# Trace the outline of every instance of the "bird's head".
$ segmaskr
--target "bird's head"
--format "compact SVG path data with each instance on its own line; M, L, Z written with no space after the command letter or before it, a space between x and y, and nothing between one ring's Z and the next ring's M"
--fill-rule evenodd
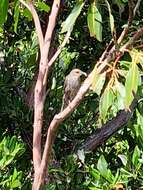
M87 74L79 69L73 69L70 73L71 75L80 77L83 76L87 77Z

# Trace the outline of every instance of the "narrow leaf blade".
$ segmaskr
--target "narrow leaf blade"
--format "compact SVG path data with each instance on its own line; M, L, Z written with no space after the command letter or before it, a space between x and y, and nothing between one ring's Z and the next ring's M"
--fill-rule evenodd
M64 33L70 30L72 30L73 27L76 21L76 20L80 13L82 9L84 4L83 1L79 1L75 6L70 14L67 18L62 24L62 29L61 33Z
M136 63L132 62L132 64L127 75L126 81L125 84L125 89L126 93L124 102L125 104L125 108L128 109L129 109L129 107L133 99L134 98L133 93L135 94L137 91L139 80L139 72L138 67Z
M4 25L5 20L6 22L8 9L9 0L1 0L0 3L0 27L3 23Z
M97 40L101 42L102 40L102 17L95 3L95 2L96 1L92 2L88 9L88 14L87 18L88 26L90 32L90 36L92 37L96 37Z
M103 121L104 122L105 122L108 110L112 104L114 100L114 96L112 90L113 89L108 88L106 89L105 90L102 96L101 97L99 106L100 116Z

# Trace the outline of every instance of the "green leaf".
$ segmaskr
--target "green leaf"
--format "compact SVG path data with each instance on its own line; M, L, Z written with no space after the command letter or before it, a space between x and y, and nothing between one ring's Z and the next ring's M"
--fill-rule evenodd
M136 63L132 62L131 65L131 66L127 75L125 83L125 89L126 93L124 101L125 107L127 109L129 109L129 107L133 99L134 98L133 93L136 94L138 86L139 80L139 72L138 67Z
M103 155L101 155L99 159L97 164L97 168L102 176L108 181L111 183L112 183L113 177L112 172L111 174L111 170L107 169L108 165Z
M106 3L108 7L109 15L110 25L112 36L114 36L115 28L114 22L114 18L111 12L110 4L109 4L107 0L105 0Z
M30 22L32 19L32 15L30 11L26 8L23 10L23 16L26 17Z
M124 175L128 177L133 177L133 174L129 171L128 171L123 168L120 169L120 170L123 176Z
M101 42L102 40L102 17L95 3L95 1L93 1L89 7L88 10L88 14L87 18L88 26L90 32L90 36L92 37L96 37L97 40Z
M103 190L101 188L93 187L89 187L89 190Z
M116 184L120 176L120 172L118 168L117 171L113 181L113 184Z
M117 80L115 80L115 86L117 90L120 94L121 97L125 97L125 86Z
M97 187L89 187L89 190L104 190Z
M84 2L82 1L78 1L77 3L70 14L67 18L62 24L62 29L61 33L66 33L64 32L71 31L72 30L77 18L79 15L84 5Z
M21 186L21 182L17 179L18 180L13 181L10 187L13 188L20 187Z
M14 13L14 32L17 33L17 28L19 17L20 10L19 7L20 2L16 0L15 4Z
M92 90L95 91L99 96L100 94L102 89L105 82L106 77L106 73L100 73L102 74L97 73L97 70L95 66L92 76Z
M97 165L97 169L101 172L99 173L103 176L106 176L107 172L107 167L108 165L103 155L101 155L99 159Z
M125 86L117 80L115 80L115 89L117 93L117 102L118 110L123 110L124 108L124 104L125 90Z
M46 3L42 2L39 1L37 4L37 6L39 9L48 13L50 10L50 8Z
M34 53L33 55L32 53L28 59L26 65L27 63L27 66L31 67L33 64L34 66L34 64L36 61L36 54Z
M141 138L140 139L143 143L143 126L142 128L143 124L143 117L138 110L136 110L137 120L137 124L133 127L135 127L135 130L137 138Z
M8 9L9 0L0 0L0 27L3 23L4 25L5 20L6 22Z
M90 170L90 174L97 180L101 179L100 178L100 174L99 171L91 167Z
M139 146L136 146L133 153L132 160L133 165L136 166L138 163L140 155L140 151L138 147Z
M112 89L108 88L106 88L102 96L101 97L100 101L99 108L101 119L105 122L108 110L111 106L114 100L114 95Z

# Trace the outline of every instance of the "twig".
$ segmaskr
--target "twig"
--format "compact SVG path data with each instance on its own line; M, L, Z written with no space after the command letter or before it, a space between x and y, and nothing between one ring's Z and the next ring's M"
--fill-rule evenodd
M118 44L120 44L123 40L127 34L130 26L132 22L134 16L133 11L133 0L128 0L129 13L127 26L125 27L117 41Z
M39 18L35 9L31 1L30 0L27 4L25 1L21 0L19 0L31 13L32 14L35 25L36 31L38 38L40 48L40 52L41 52L43 45L43 40L44 42L43 35L40 22Z
M121 55L122 56L126 50L131 48L132 44L133 46L136 41L137 40L139 39L142 34L143 36L143 27L141 28L140 28L128 42L123 46L119 49L119 51ZM115 59L114 52L115 50L116 52L115 47L114 45L113 47L110 51L108 55L104 61L100 63L99 67L98 68L98 72L100 73L106 66L109 62Z
M47 52L49 52L51 40L52 35L56 22L56 20L58 13L60 5L60 0L54 0L52 7L51 13L49 17L49 21L46 32L44 40L45 41L45 45L47 49Z
M50 68L57 58L66 44L68 41L70 37L71 31L69 30L66 35L62 43L58 49L52 57L48 63L48 65L47 72L48 72L48 68ZM47 73L46 73L43 83L44 86L46 86L47 76L48 73ZM47 93L45 94L45 98L46 100Z
M101 63L105 58L107 56L112 44L113 44L113 39L109 42L108 46L107 46L99 60L99 63ZM98 68L98 65L97 66Z
M123 40L127 34L130 26L132 22L134 14L133 16L133 0L129 0L128 2L129 10L128 22L126 27L125 27L117 41L117 44L120 44ZM102 62L103 62L107 55L108 58L108 54L111 54L112 49L115 49L115 44L110 50L109 52L109 48L113 42L113 39L112 39L107 47L103 53L98 63L100 64L96 66L98 67L101 63Z
M130 47L139 39L142 34L143 36L143 27L141 28L140 28L128 42L120 49L121 52L126 51L126 49L132 48Z
M50 47L52 35L54 28L55 28L56 20L58 13L60 5L60 0L54 0L52 7L51 13L49 17L49 21L46 32L44 40L43 57L44 57L49 54ZM47 79L49 67L48 60L48 55L47 57L46 66L46 70L43 82L44 89L46 90Z
M50 68L55 61L61 52L64 47L68 41L70 37L71 31L68 31L62 43L58 49L48 63L48 65Z
M138 0L134 9L134 16L135 16L137 11L139 8L141 1L142 0Z

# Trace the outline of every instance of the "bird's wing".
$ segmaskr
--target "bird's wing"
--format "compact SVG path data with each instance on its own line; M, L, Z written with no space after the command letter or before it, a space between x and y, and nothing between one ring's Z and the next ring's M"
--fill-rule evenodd
M68 76L67 76L64 83L64 93L62 102L62 106L61 111L67 107L70 102L70 85Z

